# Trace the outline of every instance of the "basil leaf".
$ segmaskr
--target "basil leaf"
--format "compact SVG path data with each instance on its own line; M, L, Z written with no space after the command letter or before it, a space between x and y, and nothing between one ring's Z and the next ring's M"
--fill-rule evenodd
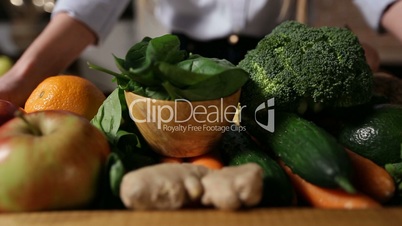
M237 68L237 67L228 61L224 59L210 58L203 57L195 55L187 60L185 60L177 64L177 66L187 71L189 71L200 74L209 75L209 76L217 74L230 69Z
M168 81L174 86L178 87L179 88L184 88L198 83L203 80L207 79L210 75L199 74L185 69L178 66L179 65L174 65L163 62L162 62L157 66L159 66L160 76L164 79L162 80ZM190 64L193 62L189 62Z
M165 79L171 82L172 86L163 85L170 90L169 93L174 93L174 96L194 101L209 100L225 97L235 92L243 86L249 77L245 71L233 65L229 61L211 58L198 57L183 61L176 65L160 64L160 69Z
M177 36L171 35L164 35L159 37L153 38L149 43L146 52L146 57L152 59L153 62L164 62L172 64L175 64L187 58L187 54L185 50L180 50L180 42Z
M143 96L147 97L160 100L170 100L172 99L168 93L167 90L162 87L147 87L143 90L145 90L145 95Z
M152 65L153 63L152 58L147 56L147 51L149 43L152 39L146 36L142 41L136 44L130 48L126 55L124 62L124 70L122 72L127 74L130 79L145 85L149 86L153 86L159 84L160 82L154 74ZM120 64L122 63L117 61L116 64Z
M142 39L142 41L132 46L127 53L125 57L125 62L124 67L127 71L131 68L139 69L143 70L150 67L151 65L151 59L147 58L146 57L146 52L148 45L152 38L146 37Z
M235 69L231 69L221 73L199 83L189 87L185 89L177 89L176 92L187 99L194 101L210 100L225 97L230 95L237 91L248 79L248 76L243 71ZM206 88L209 92L205 92Z
M160 80L157 76L156 78L156 74L153 69L155 69L153 67L149 67L145 69L144 68L136 69L130 68L129 71L128 76L130 76L130 79L139 83L144 86L155 86L159 85L161 81Z
M134 82L133 81L132 86L129 90L134 93L140 96L156 99L163 100L171 100L168 93L167 92L162 86L153 86L149 87L145 86L142 86L138 83Z
M103 72L107 74L113 75L117 80L125 81L127 82L131 79L124 74L125 73L120 74L112 71L108 69L102 67L89 62L87 63L90 69L98 70L99 71Z
M115 64L120 71L124 74L128 74L128 72L126 68L125 67L125 60L117 57L118 56L113 55L115 62Z
M137 135L131 132L126 131L122 130L119 130L115 137L116 143L119 148L119 150L126 151L132 151L136 149L137 148L141 148L141 145Z
M118 193L121 182L122 174L118 171L122 172L118 169L119 167L119 163L120 157L113 151L108 157L107 161L103 168L102 168L100 181L99 183L97 201L96 199L94 203L94 207L98 209L124 209L126 208L120 198Z
M196 101L216 99L227 96L235 92L243 86L248 79L248 74L243 70L235 66L228 61L219 59L202 57L196 54L188 55L186 51L180 50L180 42L177 36L169 34L154 38L144 38L141 42L136 44L128 51L124 60L115 56L115 62L122 74L118 74L99 67L92 67L105 72L114 75L120 88L137 94L146 97L164 100L173 100L178 98L182 98L192 101Z
M123 73L127 73L130 77L132 79L144 85L149 86L154 86L160 84L161 82L156 75L158 74L155 70L154 64L159 61L174 63L178 62L182 60L186 57L185 51L180 50L180 42L176 36L169 35L165 35L157 38L152 39L148 38L144 38L141 42L136 44L130 49L126 55L126 60L125 60ZM122 63L117 62L118 66Z
M124 89L116 88L106 99L100 107L96 116L91 120L91 124L98 128L107 136L111 149L104 172L102 174L101 185L98 205L102 208L112 208L121 207L122 203L118 195L121 180L126 173L132 170L140 168L149 165L158 163L159 156L153 151L148 146L135 124L131 119L129 114L129 110L125 100Z
M112 194L118 197L120 193L120 186L122 179L125 175L126 171L123 164L121 158L114 152L109 155L108 159L109 175L109 183L111 190Z
M197 84L202 81L206 80L210 78L228 70L237 69L241 72L243 70L238 68L226 60L222 60L213 58L208 58L202 57L197 55L186 60L182 61L175 65L169 64L162 61L159 65L159 69L164 80L167 80L177 87L182 88L193 85ZM241 73L244 74L248 77L248 76L245 72ZM239 76L235 74L234 76Z
M91 121L91 125L92 124L103 132L107 136L109 140L114 140L114 137L117 133L120 127L122 120L122 109L120 103L119 92L122 92L118 89L115 89L105 100L99 109L98 112L95 116Z

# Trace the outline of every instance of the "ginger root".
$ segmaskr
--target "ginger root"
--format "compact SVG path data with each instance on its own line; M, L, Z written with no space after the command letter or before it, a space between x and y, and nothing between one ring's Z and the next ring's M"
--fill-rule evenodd
M155 165L146 167L127 173L123 178L120 188L120 197L126 207L130 209L148 210L152 209L165 210L172 210L181 208L188 204L200 202L205 205L212 205L220 209L228 209L233 210L245 206L253 206L260 202L262 195L263 173L261 167L255 163L251 163L239 166L225 167L219 170L212 170L200 165L196 165L188 163L172 164L174 163L162 163Z
M162 210L167 209L177 209L191 202L199 200L203 193L203 188L200 179L210 171L208 168L202 166L198 166L187 163L180 164L166 163L149 166L127 173L123 178L120 188L120 196L124 204L127 208L144 210L151 209L158 209Z
M263 172L260 166L255 163L250 163L238 166L225 167L220 170L212 172L202 178L202 184L204 188L204 193L202 199L202 204L207 205L212 205L219 209L230 210L234 210L244 206L248 207L256 205L261 201L263 185Z

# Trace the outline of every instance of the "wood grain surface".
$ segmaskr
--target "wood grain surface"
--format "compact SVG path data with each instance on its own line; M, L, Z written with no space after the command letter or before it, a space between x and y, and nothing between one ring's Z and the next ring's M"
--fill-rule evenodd
M240 211L228 212L210 209L192 210L170 211L92 211L71 211L9 214L0 214L0 225L3 226L59 226L99 226L103 225L118 226L125 226L132 225L139 226L143 225L150 226L166 226L170 225L187 226L234 226L241 225L252 226L256 225L279 226L313 226L317 225L324 226L398 226L402 225L402 208L390 208L366 210L329 210L305 208L299 208L267 209L254 209L247 211Z

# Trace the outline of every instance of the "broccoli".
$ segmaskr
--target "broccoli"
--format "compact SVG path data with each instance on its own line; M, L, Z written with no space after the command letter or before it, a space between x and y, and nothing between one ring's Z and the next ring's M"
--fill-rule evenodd
M271 98L275 98L275 109L300 113L304 113L308 110L316 111L328 107L336 108L341 107L350 107L368 102L372 95L372 72L365 59L365 53L357 37L349 29L336 27L321 27L315 28L293 21L285 21L277 26L272 32L264 37L258 44L255 49L249 51L237 66L250 73L250 80L242 87L241 105L247 105L246 109L254 111L260 104Z

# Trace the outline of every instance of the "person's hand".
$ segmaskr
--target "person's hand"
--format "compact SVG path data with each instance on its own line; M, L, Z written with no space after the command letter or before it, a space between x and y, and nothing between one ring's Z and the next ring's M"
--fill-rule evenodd
M29 79L25 79L21 76L16 74L14 69L11 69L10 71L5 74L1 77L0 78L0 99L8 100L18 106L23 107L27 98L28 98L30 94L36 86L37 84L38 83L29 81Z
M49 76L57 75L68 67L74 60L78 58L81 53L88 45L96 43L97 37L93 31L81 22L71 17L66 13L57 13L43 31L25 51L10 70L0 78L0 99L8 100L17 105L23 107L26 100L39 83Z
M395 1L383 14L381 21L381 24L385 30L389 32L402 43L402 23L400 22L402 18L402 1Z

